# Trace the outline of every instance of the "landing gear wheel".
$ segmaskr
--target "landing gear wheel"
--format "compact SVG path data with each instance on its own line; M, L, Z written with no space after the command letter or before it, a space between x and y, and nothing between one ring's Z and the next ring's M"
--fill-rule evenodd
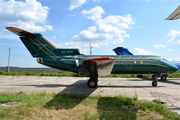
M152 75L152 79L155 80L157 79L157 75Z
M153 87L156 87L157 85L157 81L153 81L152 84Z
M90 88L96 88L97 86L97 82L94 78L90 78L87 83L87 86Z
M161 78L162 81L166 81L166 75L162 75Z

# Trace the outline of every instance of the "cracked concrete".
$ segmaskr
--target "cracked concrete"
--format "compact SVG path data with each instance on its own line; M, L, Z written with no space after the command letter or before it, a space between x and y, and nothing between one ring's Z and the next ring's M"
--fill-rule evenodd
M87 80L90 78L82 77L56 77L34 76L0 76L0 92L2 93L15 92L19 92L21 91L25 93L38 92L44 92L65 93L73 93L77 94L94 95L109 96L113 96L124 95L130 97L138 97L138 99L143 100L143 99L151 101L154 99L158 99L164 103L171 110L179 113L180 115L180 79L176 78L172 79L168 78L167 81L159 81L157 87L153 87L151 86L152 80L147 78L146 79L136 78L99 78L98 86L100 87L96 88L88 88L87 85Z

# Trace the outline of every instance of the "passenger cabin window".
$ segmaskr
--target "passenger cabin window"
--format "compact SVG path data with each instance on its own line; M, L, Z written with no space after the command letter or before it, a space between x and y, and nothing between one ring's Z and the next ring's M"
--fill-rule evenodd
M142 64L143 64L143 61L139 62Z
M134 64L136 64L136 61L134 61Z

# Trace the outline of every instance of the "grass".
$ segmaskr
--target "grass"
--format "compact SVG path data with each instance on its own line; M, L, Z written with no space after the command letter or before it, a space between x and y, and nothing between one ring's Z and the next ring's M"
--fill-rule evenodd
M24 72L12 72L0 71L0 75L7 75L18 76L22 75L31 76L60 76L75 77L83 77L79 75L78 75L74 73L66 72L68 73L56 72L52 73L40 72L32 72L28 71Z
M68 72L64 73L60 72L48 73L44 72L40 73L42 72L28 72L30 71L24 72L10 72L0 71L0 75L7 75L18 76L22 75L31 76L57 76L72 77L83 77L80 75L76 75L78 74ZM113 75L104 76L107 78L117 77L118 79L118 77L123 78L150 78L153 76L151 75L123 75L111 74ZM180 73L175 73L171 74L168 74L168 77L171 78L180 78Z
M132 120L153 119L163 119L161 120L167 119L180 120L180 115L171 111L162 105L155 102L146 102L138 101L137 97L131 98L122 96L112 97L92 96L78 95L72 94L38 93L25 94L22 92L18 93L0 93L0 103L19 102L23 103L19 106L13 107L0 107L0 120L17 119L79 119L92 120L90 119L98 120L96 119L105 120L115 119L122 120Z

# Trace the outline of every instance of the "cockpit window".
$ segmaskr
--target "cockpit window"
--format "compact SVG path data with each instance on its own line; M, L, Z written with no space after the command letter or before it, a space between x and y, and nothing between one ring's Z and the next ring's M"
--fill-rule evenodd
M166 60L167 59L161 58L161 61L170 62Z

